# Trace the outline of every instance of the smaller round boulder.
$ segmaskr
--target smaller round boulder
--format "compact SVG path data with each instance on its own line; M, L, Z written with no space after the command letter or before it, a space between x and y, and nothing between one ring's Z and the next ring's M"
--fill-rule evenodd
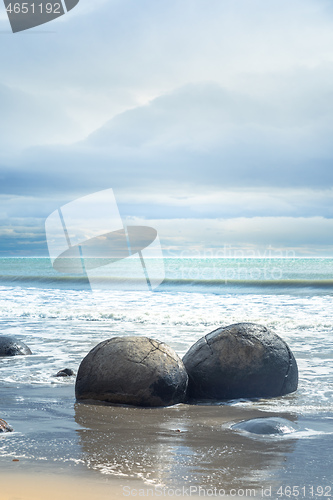
M21 341L19 341L12 337L8 336L0 336L0 357L12 356L21 355L31 355L32 353L29 347Z
M267 417L263 418L259 418L243 421L233 425L232 428L238 430L245 431L253 434L264 435L283 435L292 433L297 431L298 427L290 421L286 419L278 417Z
M298 383L298 371L296 361L286 342L263 326L250 323L240 323L215 330L195 343L184 356L183 361L189 376L189 385L190 397L197 399L225 399L272 397L281 396L296 391Z
M185 401L187 392L188 376L182 361L174 351L167 344L145 337L114 337L99 344L89 352L80 365L77 376L75 390L77 400L97 400L115 404L152 407L173 405Z
M56 377L70 377L75 375L73 370L68 368L66 368L57 372Z
M13 428L4 420L0 418L0 433L2 433L13 432Z

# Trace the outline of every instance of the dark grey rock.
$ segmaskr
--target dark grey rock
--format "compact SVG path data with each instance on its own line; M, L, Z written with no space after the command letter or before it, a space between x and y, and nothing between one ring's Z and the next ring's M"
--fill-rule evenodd
M182 361L174 351L164 343L144 337L116 337L100 343L83 359L78 371L75 390L77 400L98 400L115 404L120 404L151 407L156 406L170 406L185 401L188 382L188 376Z
M13 432L13 428L4 420L0 418L0 433Z
M297 390L298 382L298 370L296 361L287 344L278 336L263 326L250 323L240 323L215 330L202 338L191 347L184 357L183 361L189 376L189 393L192 398L201 399L224 399L274 397L284 395Z
M233 425L232 428L238 430L244 431L255 434L268 435L280 435L289 434L294 432L298 430L297 425L290 421L286 419L278 417L267 417L265 418L259 418L243 421Z
M74 371L71 369L66 368L61 370L54 376L59 377L69 377L75 375Z
M32 353L29 347L21 341L19 341L12 337L8 336L0 336L0 357L10 356L23 355L31 355Z

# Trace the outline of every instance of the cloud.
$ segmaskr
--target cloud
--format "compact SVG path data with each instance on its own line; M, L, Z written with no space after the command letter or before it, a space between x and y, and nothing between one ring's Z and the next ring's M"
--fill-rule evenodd
M165 257L179 256L218 257L234 257L246 255L256 257L316 256L333 256L333 250L332 234L333 230L333 219L326 219L322 217L303 218L275 217L255 217L251 218L240 217L231 219L186 219L160 220L156 219L144 220L137 218L132 218L132 223L149 225L153 226L158 231ZM129 218L127 224L131 223Z
M5 48L0 57L3 72L2 83L37 97L43 96L58 109L65 110L81 132L81 138L117 114L187 84L211 81L229 90L265 93L265 80L268 76L279 81L279 76L298 69L314 73L323 66L332 62L330 48L333 42L333 22L332 11L325 0L272 0L268 2L261 0L239 0L236 5L233 0L143 0L139 3L134 0L114 0L90 2L81 0L75 9L44 27L5 38ZM10 28L5 16L0 29ZM304 84L300 74L295 91Z
M263 189L256 188L224 189L219 190L212 188L205 190L198 187L194 191L189 190L185 191L181 188L168 192L141 191L136 193L123 191L117 192L117 199L123 215L130 216L134 214L150 218L152 213L156 219L185 217L203 219L212 218L262 217L306 217L323 216L327 218L333 218L333 189L320 190L308 189L279 189L275 188Z
M119 209L125 225L137 225L150 226L158 230L165 256L179 255L188 256L225 256L248 255L257 257L270 252L269 256L292 256L293 252L299 256L320 255L333 255L333 219L320 216L279 216L277 209L275 217L266 212L267 205L264 192L242 193L224 192L225 200L219 198L219 192L213 192L207 197L201 194L197 194L191 198L181 197L159 199L152 197L150 201L152 205L146 212L147 216L140 216L140 195L131 202L138 203L137 210L133 209L126 213L126 207L130 207L131 200L120 198ZM33 198L7 197L2 199L2 206L6 206L7 210L0 213L0 253L6 253L34 255L39 254L48 255L44 228L45 220L52 211L62 205L55 200L40 200ZM228 214L235 206L237 201L240 205L255 203L263 207L257 211L261 216L250 216L248 212L244 215ZM293 199L297 196L308 201L310 193L291 192L287 193ZM276 198L281 200L281 195L277 189L272 195L272 199ZM198 210L201 204L201 213L195 213L194 206ZM326 196L332 196L332 192L327 192ZM213 207L207 208L211 202ZM158 212L164 209L164 214ZM173 212L175 206L177 210Z
M207 218L149 219L137 217L124 217L125 225L139 225L152 227L158 231L164 257L181 256L214 257L229 257L246 256L258 257L329 256L333 256L333 220L322 217L259 217ZM0 253L4 254L43 255L48 255L43 219L30 217L14 217L10 226L1 220L0 239L1 237Z
M218 85L205 83L186 86L155 99L151 103L119 114L85 140L69 146L49 146L29 148L2 166L2 193L26 194L26 190L35 195L46 191L51 195L80 195L107 187L135 193L138 189L150 192L168 193L194 191L199 185L203 192L213 189L227 190L265 188L269 191L271 187L325 190L331 186L333 178L331 164L333 159L331 114L327 111L326 98L319 99L314 113L308 103L311 96L304 91L302 98L294 101L291 96L283 102L269 102L235 92L226 91Z
M6 85L0 84L0 106L1 110L0 131L0 146L3 158L5 154L8 158L15 157L17 153L25 149L36 145L49 144L66 143L69 135L73 138L72 128L74 123L68 118L65 110L57 108L52 101L43 95L37 96L33 93L27 92L12 88Z
M175 175L176 180L192 180L209 184L234 185L325 185L333 179L327 166L327 160L332 157L331 136L333 121L325 96L317 100L317 106L314 110L308 103L312 96L304 91L302 97L294 101L290 95L285 96L284 102L277 100L268 101L235 92L228 91L215 84L194 84L176 90L154 100L148 105L140 107L117 116L89 138L84 145L100 151L112 161L119 158L133 165L137 162L143 174L150 169L152 181L157 167L162 178L164 169Z
M250 0L166 0L97 0L93 3L82 0L69 14L37 30L2 38L0 89L1 118L0 123L0 190L3 195L2 226L14 250L17 234L34 234L39 242L44 218L56 208L80 196L109 187L113 188L124 216L163 221L182 220L197 221L204 235L204 225L217 220L253 219L270 235L269 220L281 236L284 223L287 245L305 244L305 222L299 223L304 230L299 239L295 220L307 217L329 230L328 220L332 217L333 106L331 84L333 76L333 8L324 0ZM254 244L254 239L238 222L234 227ZM1 11L0 29L9 30L8 20ZM189 239L182 240L184 245L193 245L195 235L185 231ZM327 242L320 233L317 243L326 248ZM204 243L209 246L212 235L208 233ZM312 232L308 232L308 244L312 245ZM257 231L258 244L263 244Z

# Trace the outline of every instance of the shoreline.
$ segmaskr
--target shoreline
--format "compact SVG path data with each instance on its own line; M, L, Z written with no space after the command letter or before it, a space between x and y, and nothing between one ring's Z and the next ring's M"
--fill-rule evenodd
M230 424L254 418L276 416L283 417L303 429L308 423L303 424L301 416L289 411L269 411L260 408L260 401L226 405L190 405L182 404L164 408L140 408L120 406L73 403L71 398L61 404L57 401L46 408L45 403L39 410L25 406L25 416L18 407L16 415L10 422L15 424L16 432L3 435L0 439L1 459L1 500L53 500L53 496L45 495L45 491L55 491L57 500L69 492L73 500L126 498L131 496L182 497L180 493L183 488L195 498L205 496L195 494L200 489L211 492L225 490L224 499L231 492L251 490L251 496L260 498L259 493L263 488L276 487L291 480L288 469L293 470L293 482L308 478L303 472L309 452L308 446L316 445L316 453L327 440L324 435L315 439L295 435L285 436L250 436L243 432L233 430ZM150 491L149 495L123 495L123 486L138 491ZM314 415L311 428L318 418ZM298 448L300 443L305 445L304 450ZM99 496L91 495L92 488ZM169 494L177 489L178 495ZM150 493L157 488L156 495ZM160 489L166 488L167 494Z
M126 486L138 490L144 486L140 481L123 481L113 478L94 478L80 474L75 474L48 472L37 472L33 474L21 471L13 471L0 474L1 486L1 492L0 496L1 500L57 500L68 497L72 500L115 500L123 497L123 488Z
M0 473L1 487L1 500L57 500L68 497L72 500L118 500L122 498L189 498L198 499L207 497L212 498L221 498L225 500L245 498L263 498L263 490L247 489L238 489L225 490L221 488L210 489L199 487L186 487L170 488L148 485L137 480L127 480L103 478L93 479L82 475L56 474L51 472L45 473L28 474L23 472L11 472L4 475Z
M24 388L24 398L20 397L15 388L2 390L4 412L3 417L13 426L14 432L0 435L0 453L1 487L0 500L54 500L49 496L45 497L45 490L56 491L58 500L69 491L73 500L85 500L92 499L91 488L95 488L101 499L123 498L122 489L124 485L145 491L157 487L179 490L192 488L192 497L196 497L194 489L200 487L211 492L222 488L227 492L241 490L259 491L271 487L276 491L281 484L306 486L307 480L310 484L326 486L331 473L329 446L332 441L331 424L332 412L328 407L324 413L316 411L303 416L298 407L290 406L291 401L298 401L302 392L271 400L237 401L226 404L182 404L161 408L146 408L98 404L76 403L73 394L73 386L65 384L57 387L33 386ZM232 424L249 419L278 416L289 420L298 430L292 434L281 436L252 435L232 428ZM158 490L156 497L183 496L179 495L164 495ZM251 497L263 498L257 494Z

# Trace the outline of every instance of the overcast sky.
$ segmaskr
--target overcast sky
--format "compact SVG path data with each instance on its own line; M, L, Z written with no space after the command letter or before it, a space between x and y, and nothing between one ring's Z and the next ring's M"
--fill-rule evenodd
M0 255L47 255L44 227L45 218L58 207L79 197L112 187L125 223L151 225L158 230L165 253L203 255L226 247L258 255L272 247L277 253L294 251L298 256L333 256L333 3L328 0L141 0L80 0L79 4L65 16L42 26L12 35L4 6L0 7Z

